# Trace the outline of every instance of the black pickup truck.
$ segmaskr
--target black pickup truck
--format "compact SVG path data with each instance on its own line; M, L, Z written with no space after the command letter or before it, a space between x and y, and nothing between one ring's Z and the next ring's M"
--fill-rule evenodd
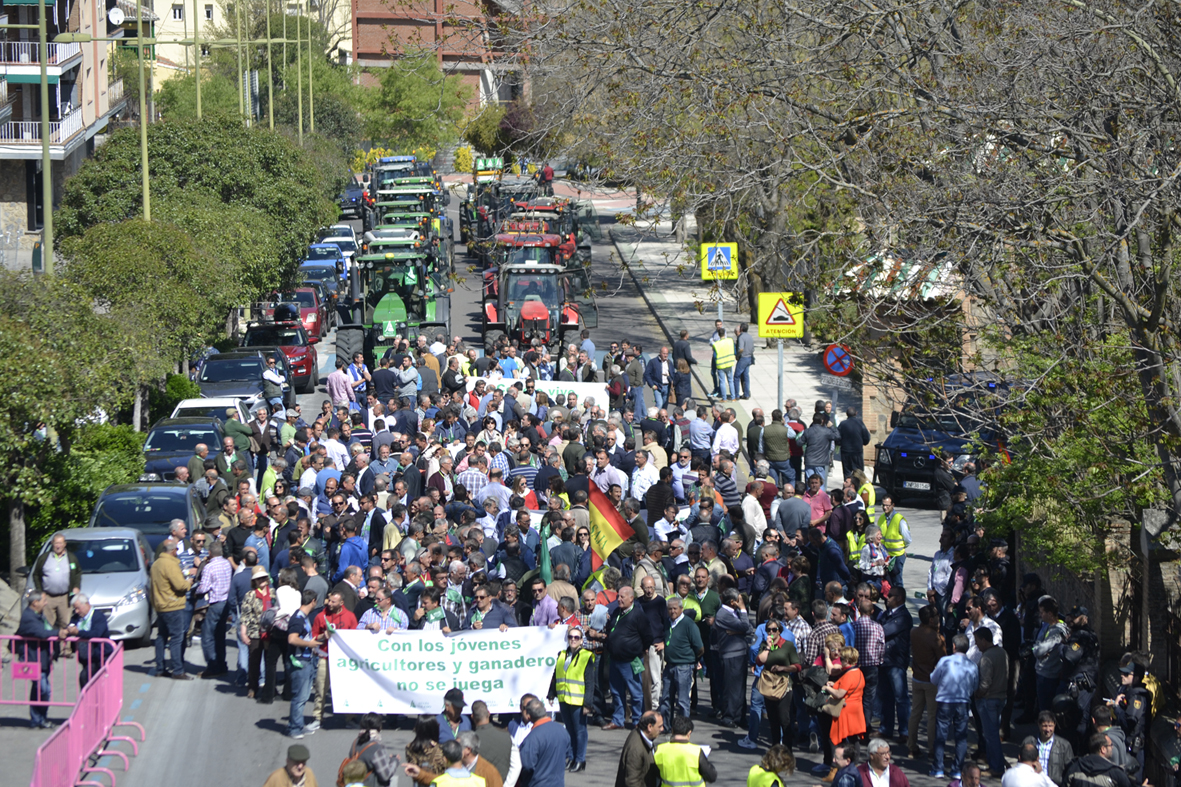
M358 183L353 182L346 186L339 198L340 213L342 218L363 218L365 209L364 196L364 186Z

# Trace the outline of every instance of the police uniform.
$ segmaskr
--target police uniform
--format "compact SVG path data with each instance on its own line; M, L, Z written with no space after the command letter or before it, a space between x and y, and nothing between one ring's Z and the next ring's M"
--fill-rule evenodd
M1140 773L1144 773L1145 755L1147 744L1147 735L1151 724L1152 692L1142 685L1122 686L1115 699L1114 713L1117 725L1123 730L1130 754L1140 763Z
M1063 644L1062 653L1064 664L1062 679L1074 689L1070 692L1073 700L1070 710L1070 724L1064 724L1064 732L1068 733L1076 751L1083 751L1094 698L1098 684L1099 654L1099 642L1094 632L1087 626L1072 629L1069 639Z

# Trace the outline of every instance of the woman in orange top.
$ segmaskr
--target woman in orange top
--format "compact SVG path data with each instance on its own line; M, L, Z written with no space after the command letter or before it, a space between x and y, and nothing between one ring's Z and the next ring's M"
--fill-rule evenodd
M866 682L862 671L858 668L859 654L855 648L846 647L841 649L841 662L845 670L837 681L826 684L826 691L835 699L845 698L846 704L839 716L834 720L830 732L830 741L835 745L852 736L860 736L866 732L866 722L862 705L862 698Z

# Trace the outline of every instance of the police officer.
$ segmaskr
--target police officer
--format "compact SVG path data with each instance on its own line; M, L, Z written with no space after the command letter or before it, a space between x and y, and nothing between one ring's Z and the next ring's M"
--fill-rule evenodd
M1091 707L1098 684L1099 654L1099 641L1089 624L1089 612L1086 607L1075 606L1064 617L1070 632L1069 637L1062 647L1062 655L1064 666L1061 678L1067 686L1073 701L1069 710L1069 724L1063 724L1064 729L1076 751L1084 750L1087 739L1087 730L1091 713Z
M656 747L654 751L654 760L659 772L662 783L682 787L703 787L706 782L713 783L717 778L717 771L700 746L691 743L689 739L694 725L688 717L678 716L673 719L671 740Z
M1107 701L1113 708L1118 726L1123 729L1129 752L1140 764L1140 773L1144 773L1147 736L1151 721L1152 692L1144 686L1144 667L1131 660L1131 655L1125 655L1121 660L1121 687L1115 699Z

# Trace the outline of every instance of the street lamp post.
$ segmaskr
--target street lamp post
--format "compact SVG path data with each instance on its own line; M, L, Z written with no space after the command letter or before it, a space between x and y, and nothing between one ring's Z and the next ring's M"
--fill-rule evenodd
M246 116L246 111L245 96L243 80L242 46L241 13L242 4L241 0L235 0L234 4L235 10L235 17L237 32L236 40L238 81L239 92L240 114Z
M201 55L199 26L200 12L198 4L199 0L194 0L194 50L196 102L196 112L198 121L202 118L201 87Z
M296 36L297 64L297 102L298 124L298 135L299 143L302 147L303 142L303 138L302 93L302 49L300 44L301 30L301 15L297 15L296 20L296 25L297 29Z
M309 1L308 6L309 25L308 36L309 62L308 64L309 110L309 132L315 134L314 113L313 80L312 74L314 62L312 44L312 27L311 6Z
M137 37L139 88L140 137L142 180L142 194L144 214L144 220L150 222L151 218L147 141L146 90L144 64L143 9L142 0L137 0ZM47 97L43 96L43 103L47 101ZM44 86L43 92L47 91Z
M273 78L272 55L271 28L271 5L270 0L267 0L266 15L267 62L268 70L268 117L270 130L274 130L273 93Z
M42 199L43 205L42 270L47 273L52 272L53 256L53 195L50 151L49 97L47 68L48 58L48 39L45 0L38 0L39 12L38 28L39 38L40 72L41 131L42 141Z

